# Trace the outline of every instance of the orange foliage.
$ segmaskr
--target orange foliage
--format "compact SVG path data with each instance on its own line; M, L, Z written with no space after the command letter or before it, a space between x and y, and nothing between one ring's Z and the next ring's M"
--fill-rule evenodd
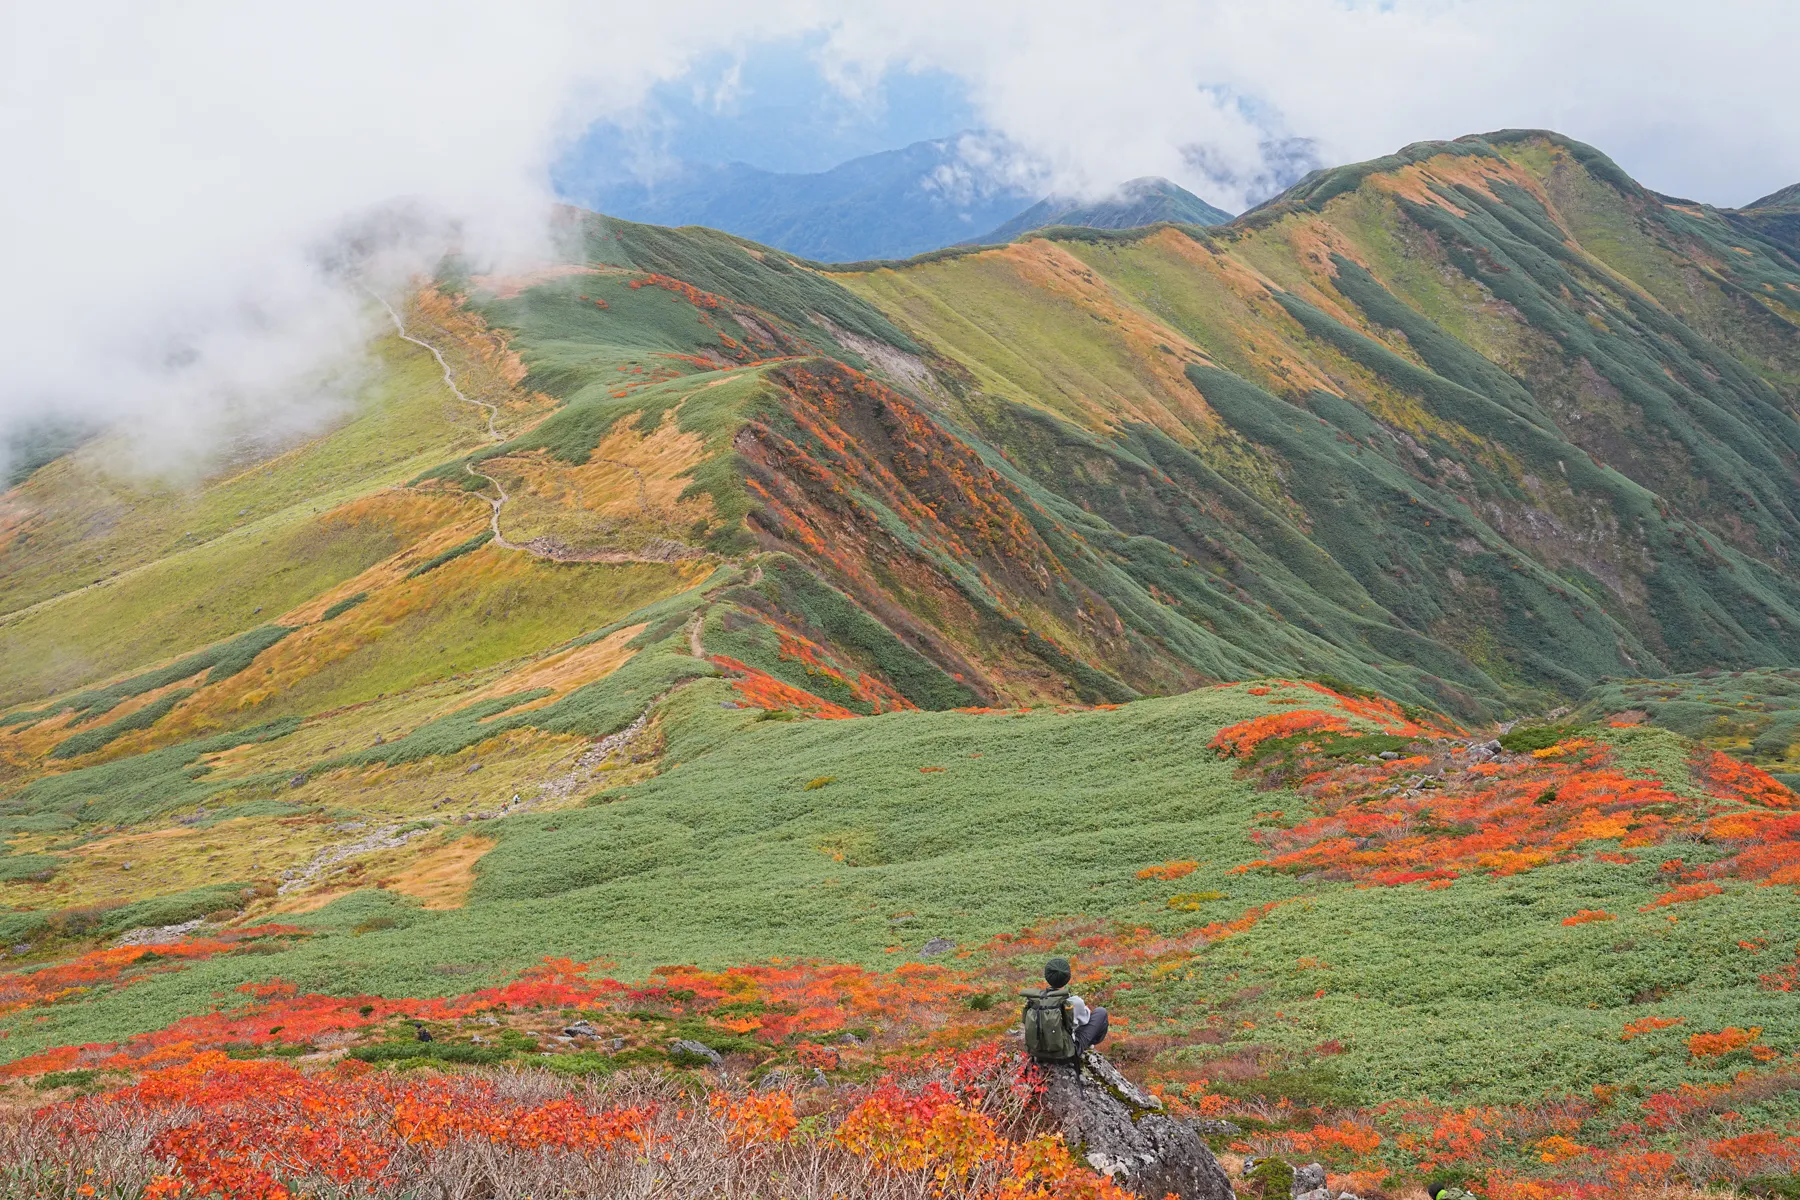
M1640 911L1650 911L1654 909L1701 900L1722 893L1723 888L1716 883L1702 882L1702 883L1683 885L1660 895L1648 905L1640 906Z
M1248 757L1265 741L1293 736L1304 732L1340 733L1349 731L1348 722L1340 715L1319 710L1301 709L1254 718L1221 729L1209 743L1209 747L1219 752L1222 757Z
M1629 1041L1640 1035L1684 1024L1684 1018L1666 1018L1654 1016L1649 1016L1628 1022L1623 1028L1621 1034L1621 1041Z
M1198 863L1190 860L1168 861L1162 864L1145 868L1137 872L1137 878L1170 881L1187 876L1197 869Z
M1716 1033L1697 1033L1690 1036L1687 1043L1690 1055L1695 1058L1720 1057L1751 1045L1759 1039L1762 1031L1759 1025L1746 1029L1728 1027Z
M1613 914L1600 910L1593 910L1581 909L1575 914L1563 919L1561 923L1565 926L1570 926L1593 922L1604 922L1616 919Z
M714 654L708 661L741 677L732 681L734 688L748 705L771 711L795 711L823 719L849 719L858 716L851 711L777 679L728 656Z

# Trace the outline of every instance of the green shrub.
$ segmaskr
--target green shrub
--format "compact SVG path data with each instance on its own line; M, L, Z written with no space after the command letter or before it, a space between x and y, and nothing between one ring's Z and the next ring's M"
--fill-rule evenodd
M1263 1200L1287 1200L1291 1196L1295 1173L1294 1168L1283 1160L1271 1157L1260 1160L1245 1177L1245 1190L1248 1195Z
M198 689L182 689L168 694L106 725L79 733L63 741L51 750L50 757L57 759L66 759L99 750L126 733L150 728L173 708L195 694Z
M490 528L468 540L444 551L409 571L404 579L414 579L447 563L481 548L494 538L494 531Z
M78 720L86 720L103 714L127 699L157 690L207 670L206 685L214 684L246 669L256 656L293 632L293 627L267 625L249 631L224 643L185 657L167 666L103 687L84 691L39 710L14 713L0 719L0 725L29 724L67 711L79 714Z
M1530 753L1548 748L1575 736L1581 731L1581 727L1573 725L1540 725L1518 728L1498 739L1504 749L1513 753Z
M328 607L321 616L321 622L332 620L360 604L368 598L367 591L357 593Z
M491 1065L505 1061L515 1053L509 1048L479 1046L457 1043L411 1041L383 1042L350 1050L348 1057L371 1064L410 1065L436 1064Z
M66 860L54 856L38 854L0 854L0 883L33 879L48 880Z

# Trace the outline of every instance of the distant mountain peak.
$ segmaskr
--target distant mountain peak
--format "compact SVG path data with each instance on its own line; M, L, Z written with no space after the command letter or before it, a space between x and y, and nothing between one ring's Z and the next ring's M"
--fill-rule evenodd
M1800 183L1795 183L1745 205L1741 211L1783 208L1800 208Z
M1035 229L1056 225L1114 229L1132 228L1163 222L1208 225L1225 224L1233 217L1164 177L1144 176L1122 183L1111 197L1095 202L1069 197L1049 196L975 241L979 243L1004 242Z

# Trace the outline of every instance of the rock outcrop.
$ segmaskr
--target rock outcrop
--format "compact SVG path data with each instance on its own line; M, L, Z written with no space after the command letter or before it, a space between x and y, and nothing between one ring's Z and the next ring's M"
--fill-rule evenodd
M1098 1053L1088 1052L1081 1065L1047 1063L1041 1065L1046 1086L1040 1102L1045 1113L1060 1130L1074 1154L1146 1200L1159 1200L1171 1194L1183 1200L1232 1200L1234 1195L1229 1179L1193 1126L1168 1116L1157 1099L1136 1087Z

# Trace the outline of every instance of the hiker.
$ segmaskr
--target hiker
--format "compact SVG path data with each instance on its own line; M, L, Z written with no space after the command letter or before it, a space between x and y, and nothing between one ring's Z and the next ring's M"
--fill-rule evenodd
M1033 1058L1043 1061L1070 1061L1078 1058L1105 1038L1108 1028L1108 1014L1105 1008L1091 1009L1080 996L1070 994L1067 988L1073 974L1067 958L1050 959L1043 970L1047 988L1029 988L1022 992L1025 1002L1022 1016L1026 1048Z

